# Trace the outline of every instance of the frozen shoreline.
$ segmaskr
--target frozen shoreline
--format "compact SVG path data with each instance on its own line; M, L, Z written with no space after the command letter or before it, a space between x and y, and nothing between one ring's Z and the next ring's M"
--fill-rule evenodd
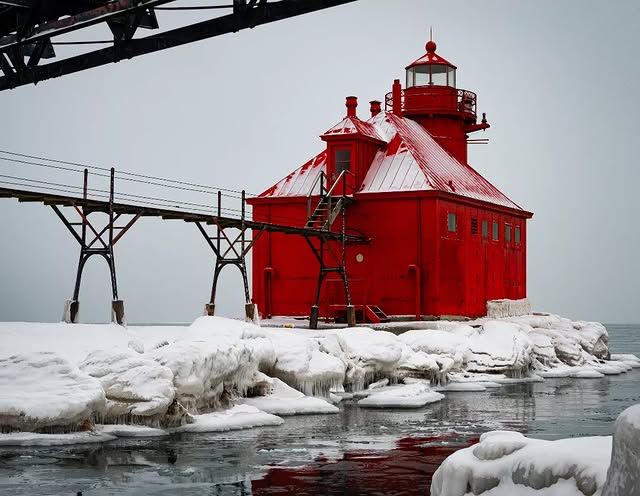
M51 442L62 443L67 432L70 443L106 440L114 435L131 435L132 431L101 429L100 424L123 424L143 428L155 428L167 433L176 429L207 431L280 424L282 415L338 412L334 403L351 398L362 407L418 408L457 391L482 391L516 381L532 381L565 376L591 378L623 373L640 364L634 355L608 356L606 329L599 323L574 322L552 315L528 315L494 320L484 319L468 323L440 321L399 334L365 328L313 330L262 328L252 324L216 317L200 317L190 326L145 326L125 328L113 325L13 323L0 323L0 338L6 345L0 353L0 428L0 444L45 442L44 433L57 435Z

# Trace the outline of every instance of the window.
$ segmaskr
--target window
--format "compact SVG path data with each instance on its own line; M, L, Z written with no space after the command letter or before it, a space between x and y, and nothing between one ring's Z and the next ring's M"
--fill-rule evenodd
M455 87L456 83L455 68L442 64L423 64L411 67L406 72L406 88L410 88L416 86L421 86L434 85Z
M521 241L521 235L520 226L515 226L515 241L516 243L520 243Z
M351 149L336 149L335 152L335 164L336 178L343 170L350 171L351 153Z
M482 238L488 239L488 222L487 220L483 220L482 223Z
M448 213L447 223L448 225L448 231L451 232L456 232L456 214L450 213Z
M499 240L499 231L498 222L494 221L493 220L492 227L492 239L495 241Z
M471 221L471 234L473 235L477 235L478 231L478 221L476 218L472 218Z
M510 242L511 240L511 225L507 223L505 225L505 240L506 242Z

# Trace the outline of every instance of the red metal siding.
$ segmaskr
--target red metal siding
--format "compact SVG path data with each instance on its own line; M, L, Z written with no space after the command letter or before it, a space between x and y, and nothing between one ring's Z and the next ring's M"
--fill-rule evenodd
M377 304L387 313L393 315L455 315L480 316L486 313L486 300L501 298L521 298L526 296L525 263L525 219L497 211L433 197L412 196L408 198L360 197L347 211L347 229L364 233L372 239L370 244L347 245L347 266L352 304ZM318 272L318 264L306 242L300 237L266 232L254 246L253 275L254 298L263 315L307 315L315 297ZM303 225L306 218L306 202L301 200L254 206L254 216L259 220L295 219L294 224ZM320 316L333 316L331 305L344 305L345 297L342 282L337 275L332 274L326 278L321 295ZM448 232L447 216L450 212L456 215L456 232ZM512 226L512 242L505 242L504 227L508 221ZM499 241L491 240L493 220L499 223ZM489 230L487 239L482 237L482 220L488 221ZM521 243L515 243L515 225L521 227ZM476 234L471 234L471 221L474 217L478 221ZM357 262L357 254L362 255L363 261Z

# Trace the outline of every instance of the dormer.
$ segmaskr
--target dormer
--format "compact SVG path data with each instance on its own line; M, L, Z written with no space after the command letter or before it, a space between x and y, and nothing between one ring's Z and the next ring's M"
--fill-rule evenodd
M327 175L330 188L343 171L347 171L348 195L358 190L371 164L376 153L385 142L379 135L373 125L363 121L357 117L357 97L349 95L346 99L346 116L337 124L321 135L321 139L327 143ZM380 102L373 101L372 106L372 113L380 110Z

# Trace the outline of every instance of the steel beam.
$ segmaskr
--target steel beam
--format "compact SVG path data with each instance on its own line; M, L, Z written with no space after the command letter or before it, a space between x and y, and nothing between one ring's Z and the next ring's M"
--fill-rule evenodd
M3 0L5 1L0 1L0 5L4 5L23 8L32 8L36 6L36 0Z
M151 8L171 1L173 0L119 0L88 11L41 24L34 29L32 34L26 38L20 39L14 34L8 35L0 39L0 51L4 51L12 47L27 44L31 44L35 42L71 32L97 24L108 21L114 18L143 9Z
M249 3L241 9L235 9L234 13L150 36L121 42L113 46L44 65L27 68L9 77L0 77L0 91L65 75L154 52L182 45L300 15L356 1L357 0L281 0L277 2ZM117 13L106 14L100 19L95 16L83 22L93 24L106 20L105 16L113 17L122 14L125 10L121 10ZM38 37L51 36L50 32L46 31L22 41L32 43ZM60 26L56 34L73 29L77 23L66 26ZM138 7L148 7L152 4L156 5L161 2L150 0ZM0 39L0 50L3 51L13 45L4 41L4 48Z

